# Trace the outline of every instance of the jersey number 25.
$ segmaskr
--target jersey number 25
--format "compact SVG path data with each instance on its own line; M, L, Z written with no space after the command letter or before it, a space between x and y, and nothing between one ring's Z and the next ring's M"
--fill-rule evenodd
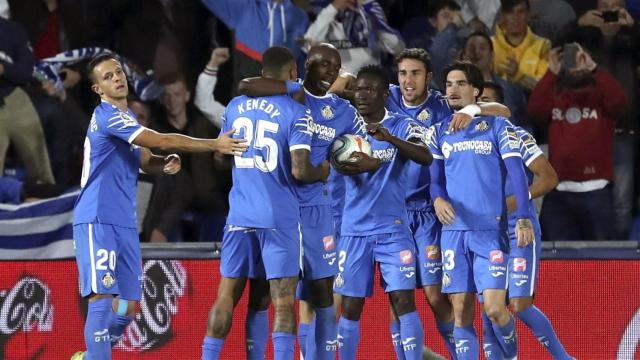
M259 152L253 157L234 156L235 166L238 168L257 168L264 172L270 172L276 169L278 160L278 145L274 139L265 136L267 132L276 134L278 130L279 124L263 120L257 120L255 134L254 131L254 125L251 119L244 117L240 117L234 120L233 124L236 134L240 133L241 129L248 144ZM245 154L252 154L248 150Z

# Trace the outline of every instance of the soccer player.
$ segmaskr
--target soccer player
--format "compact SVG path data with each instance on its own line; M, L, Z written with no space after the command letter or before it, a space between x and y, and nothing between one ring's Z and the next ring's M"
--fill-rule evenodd
M417 285L423 289L436 320L436 325L452 357L455 358L455 347L453 341L453 316L451 304L447 296L441 293L442 267L440 245L440 224L437 220L429 193L429 171L427 167L411 162L408 166L406 201L410 227L414 237L417 256ZM396 59L398 70L398 85L390 85L390 95L385 106L391 111L407 115L423 126L428 127L446 120L453 112L440 92L427 89L432 77L430 57L424 49L410 48L402 51ZM480 115L497 115L509 117L511 112L503 105L494 102L475 105L470 105L455 113L450 127L452 131L465 128L474 116L480 111ZM391 331L394 348L398 359L403 359L402 345L398 338L400 328L398 319L392 318Z
M533 216L533 224L535 239L532 243L525 247L518 247L514 231L516 219L513 213L516 207L516 201L512 193L510 182L508 178L505 192L508 196L506 200L507 206L509 226L509 241L510 249L508 267L509 271L508 286L508 293L512 309L517 317L529 327L540 343L547 349L554 359L572 359L559 340L550 322L543 312L533 305L533 295L539 270L539 265L541 249L541 233L540 226L537 216ZM531 215L536 213L533 199L543 196L555 188L558 183L558 177L555 171L538 146L534 137L521 127L515 127L516 132L522 141L520 151L529 183L529 191L532 199L529 205ZM499 345L488 317L483 311L483 346L485 357L489 360L496 360L503 359L504 355ZM504 102L504 98L502 88L494 82L484 82L481 98L484 101Z
M339 272L335 281L335 291L342 295L342 314L339 321L340 358L346 360L355 359L359 342L360 320L365 298L372 296L375 267L375 262L379 263L384 289L388 293L393 310L400 321L400 333L405 359L422 359L423 329L414 303L415 275L415 250L405 207L405 187L407 164L411 161L424 165L430 165L432 158L424 142L424 128L404 116L388 112L384 105L389 95L388 80L382 70L376 66L367 66L360 70L356 80L354 97L357 110L367 124L367 140L371 143L373 157L358 152L352 155L356 161L337 167L345 176L345 200L338 253Z
M147 148L160 148L167 151L200 152L218 151L227 154L241 154L246 148L245 141L230 138L231 133L223 134L219 139L197 139L175 134L161 134L140 125L127 105L128 85L121 64L110 55L101 55L91 60L88 66L88 74L92 84L91 89L100 96L101 102L95 109L90 122L84 146L84 161L81 182L82 189L74 210L74 241L82 296L90 299L84 333L87 351L75 353L73 359L111 359L111 345L118 341L126 327L133 318L137 303L141 296L142 281L141 256L137 231L135 210L136 182L139 168L148 173L160 173L174 174L180 170L180 158L174 154L165 157L153 155Z
M534 238L528 202L528 189L520 152L521 141L510 122L504 117L474 117L466 129L454 133L447 130L451 118L430 128L430 146L435 160L431 168L431 194L436 214L442 225L441 241L443 261L443 292L451 295L454 314L454 335L457 359L479 359L479 349L477 337L473 324L475 292L484 296L484 307L503 351L511 358L517 355L515 324L505 305L507 273L506 245L501 236L506 220L504 185L507 174L511 181L518 206L515 212L515 231L518 247L528 246ZM456 111L470 104L474 104L482 89L482 75L476 66L467 62L457 62L445 69L446 91L449 104Z
M223 238L221 258L221 279L216 300L210 312L203 347L202 360L217 359L231 326L233 309L242 294L247 278L255 279L264 278L269 281L269 289L275 312L272 338L274 347L275 359L293 359L295 339L295 318L294 295L302 260L301 255L300 213L298 200L296 196L296 181L307 183L326 182L329 174L328 162L324 161L314 167L310 161L312 119L309 110L286 95L252 98L244 96L234 97L225 110L223 129L235 129L236 136L244 138L249 142L251 148L243 155L234 157L232 166L233 184L230 194L230 210ZM284 81L295 79L296 73L295 59L288 49L281 47L271 47L263 55L263 76Z
M333 198L332 193L342 176L333 172L330 178L331 190L323 183L305 184L298 187L298 198L300 203L301 223L304 259L300 325L298 334L301 350L305 359L334 359L337 346L336 340L337 332L333 299L333 281L337 271L336 233L332 208L332 202L341 202L344 195ZM348 133L359 133L364 136L364 124L348 101L344 100L333 94L326 92L338 76L341 65L340 55L333 45L323 43L313 46L309 51L305 66L305 77L303 83L305 104L309 107L314 121L310 131L313 132L311 158L313 164L320 164L329 157L329 150L335 138ZM269 79L253 78L243 80L238 88L240 93L255 96L273 94L287 94L287 86L286 82ZM289 83L289 92L295 92L299 86ZM306 300L310 300L311 310L304 311L308 306ZM317 316L313 323L313 310Z

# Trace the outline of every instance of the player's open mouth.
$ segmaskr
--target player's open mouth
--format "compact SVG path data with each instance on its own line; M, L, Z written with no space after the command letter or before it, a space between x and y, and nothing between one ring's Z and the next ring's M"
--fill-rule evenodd
M459 100L460 98L460 96L458 95L450 95L446 97L450 100Z
M116 90L122 90L126 87L123 85L118 85L116 88Z
M333 83L331 83L327 81L321 80L320 82L322 86L326 88L330 88L332 84Z

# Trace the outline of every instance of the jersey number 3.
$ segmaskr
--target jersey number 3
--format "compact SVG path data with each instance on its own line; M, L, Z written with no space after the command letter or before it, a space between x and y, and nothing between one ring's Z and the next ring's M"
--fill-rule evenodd
M254 125L251 119L244 117L240 117L234 120L233 125L236 134L243 133L243 138L248 142L249 146L255 148L254 152L248 151L243 155L247 156L253 153L256 155L251 157L234 156L235 166L238 168L257 168L264 172L271 172L276 169L278 160L278 145L275 140L266 136L266 133L278 133L279 124L263 120L257 120L256 130L254 134Z

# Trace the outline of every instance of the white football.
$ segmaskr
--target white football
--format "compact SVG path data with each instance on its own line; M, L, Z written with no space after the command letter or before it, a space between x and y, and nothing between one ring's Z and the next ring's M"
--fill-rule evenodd
M337 164L354 161L350 156L355 152L362 152L370 156L372 155L371 145L367 140L357 135L347 134L339 137L332 143L330 154L330 159L333 164Z

